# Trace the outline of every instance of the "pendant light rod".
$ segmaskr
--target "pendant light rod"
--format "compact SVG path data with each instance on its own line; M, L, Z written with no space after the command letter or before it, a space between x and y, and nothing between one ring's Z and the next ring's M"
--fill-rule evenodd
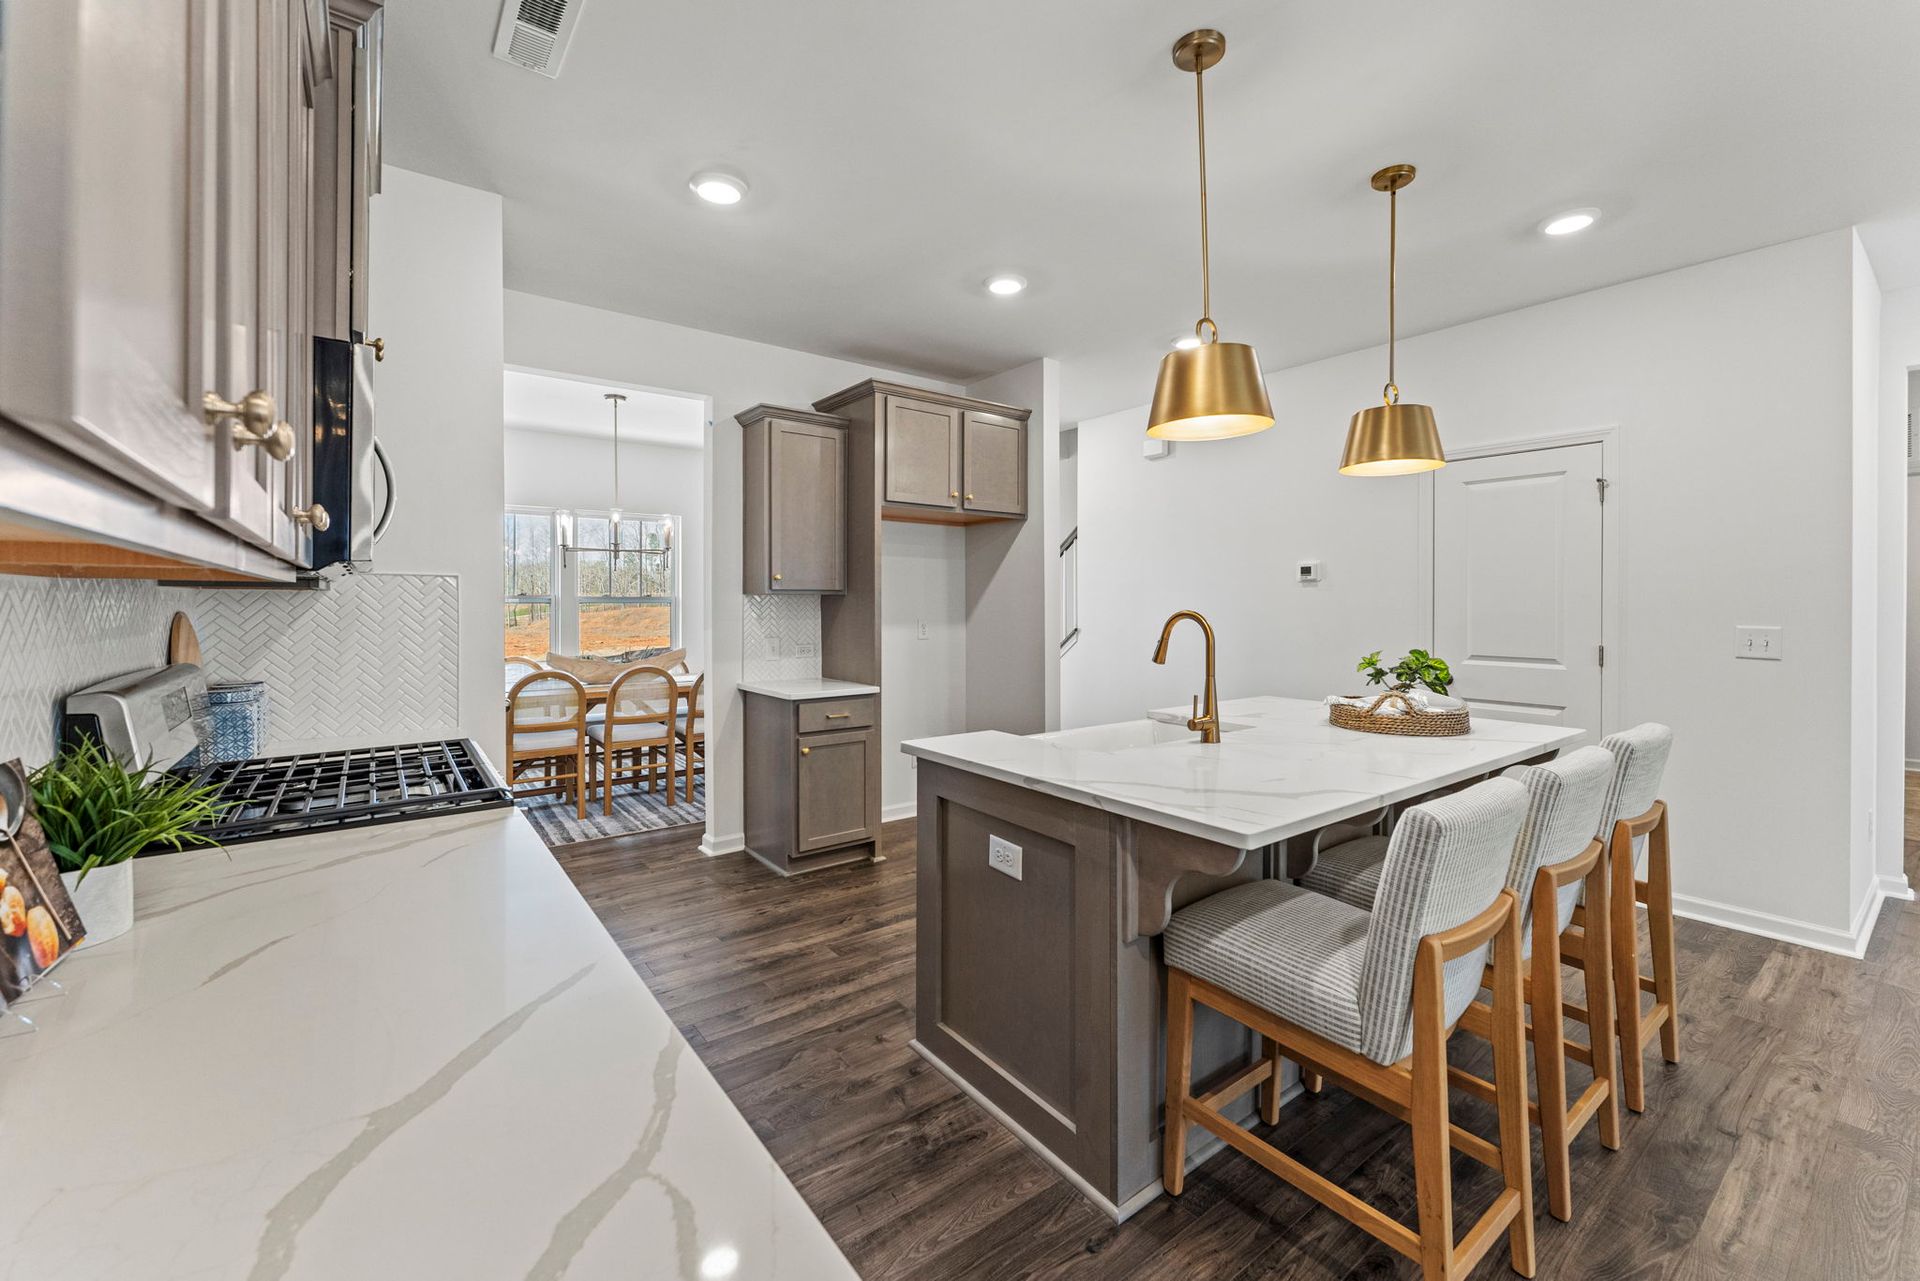
M1353 416L1339 470L1342 474L1365 476L1401 476L1443 467L1446 461L1430 405L1401 403L1397 379L1397 192L1414 181L1415 167L1400 163L1373 173L1370 186L1389 195L1388 377L1382 391L1382 404L1365 408Z
M1399 164L1380 169L1371 177L1373 189L1389 194L1390 204L1389 285L1389 377L1382 394L1387 404L1396 403L1398 398L1396 369L1397 321L1397 193L1413 181L1417 171L1413 165Z
M1199 183L1200 234L1203 286L1203 301L1200 324L1212 326L1210 298L1210 252L1207 165L1204 101L1204 67L1197 66L1195 72Z
M605 399L611 402L613 413L612 428L613 432L612 505L610 516L609 544L610 550L617 552L619 548L619 525L620 521L618 412L620 404L628 397L623 393L604 393Z

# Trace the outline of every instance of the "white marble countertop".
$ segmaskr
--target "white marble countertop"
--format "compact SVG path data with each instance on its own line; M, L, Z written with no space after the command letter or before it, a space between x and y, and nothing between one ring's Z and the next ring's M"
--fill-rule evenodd
M741 691L792 701L809 701L819 699L879 694L879 686L824 678L754 681L742 681L737 686Z
M136 864L137 922L132 933L77 952L53 972L67 993L23 1005L41 1030L0 1040L0 1277L30 1280L505 1278L854 1278L852 1269L520 814L498 810L168 856Z
M1579 742L1585 731L1473 717L1468 735L1440 738L1396 737L1344 730L1329 724L1323 703L1261 695L1221 703L1222 743L1207 745L1185 727L1188 708L1150 712L1148 719L1028 736L989 730L902 743L910 755L1243 849L1253 849Z

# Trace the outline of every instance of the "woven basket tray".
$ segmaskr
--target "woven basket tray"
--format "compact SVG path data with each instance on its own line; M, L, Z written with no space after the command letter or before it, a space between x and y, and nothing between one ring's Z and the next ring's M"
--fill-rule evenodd
M1466 709L1434 711L1418 709L1398 690L1388 690L1366 708L1337 704L1329 706L1329 722L1338 727L1361 732L1390 735L1429 737L1464 735L1469 732L1469 715ZM1398 701L1402 709L1398 715L1379 715L1376 710L1390 700Z

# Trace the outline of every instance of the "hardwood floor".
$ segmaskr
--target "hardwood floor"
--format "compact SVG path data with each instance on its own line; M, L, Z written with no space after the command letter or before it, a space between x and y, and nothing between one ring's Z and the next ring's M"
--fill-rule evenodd
M907 1047L913 1024L913 823L888 825L885 862L783 881L746 856L701 857L697 831L618 838L555 852L631 961L864 1277L1261 1279L1417 1277L1417 1268L1235 1153L1222 1151L1193 1174L1181 1199L1162 1198L1117 1228ZM1591 1126L1574 1145L1574 1222L1548 1218L1538 1160L1535 1165L1540 1278L1674 1278L1689 1281L1847 1281L1920 1277L1920 908L1889 901L1862 962L1683 921L1678 929L1683 1064L1673 1068L1649 1059L1646 1114L1627 1114L1623 1150L1605 1153ZM1331 1086L1322 1097L1291 1101L1266 1137L1408 1223L1413 1218L1412 1151L1403 1127ZM1454 1161L1461 1226L1485 1208L1499 1177L1467 1160ZM1455 1093L1456 1120L1492 1136L1491 1110ZM1483 1073L1485 1050L1462 1036L1451 1050ZM1474 1274L1511 1277L1502 1246ZM1920 877L1920 839L1908 840L1908 875Z

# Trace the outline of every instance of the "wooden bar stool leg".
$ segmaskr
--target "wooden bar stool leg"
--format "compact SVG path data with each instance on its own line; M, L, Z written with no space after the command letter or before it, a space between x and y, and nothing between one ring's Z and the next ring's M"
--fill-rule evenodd
M619 756L610 739L597 753L603 767L603 789L602 793L603 805L603 816L610 816L613 779L614 773Z
M1323 1075L1302 1065L1301 1070L1301 1078L1304 1092L1316 1096L1322 1093L1325 1085Z
M1425 1281L1450 1281L1453 1277L1453 1212L1450 1163L1450 1125L1443 999L1440 974L1444 962L1438 948L1423 940L1423 955L1416 967L1412 1021L1413 1041L1410 1121L1414 1148L1420 1258Z
M1263 1055L1269 1067L1269 1076L1260 1086L1260 1111L1263 1122L1268 1125L1278 1124L1280 1108L1280 1082L1283 1061L1279 1043L1275 1038L1263 1036Z
M1608 1094L1602 1105L1598 1120L1601 1143L1611 1151L1621 1147L1620 1076L1617 1067L1615 1030L1616 1022L1610 927L1584 930L1582 967L1585 980L1586 1027L1593 1075L1608 1084ZM1590 922L1610 921L1609 860L1605 852L1585 879L1585 898Z
M1184 1104L1190 1093L1193 1010L1190 981L1184 972L1171 968L1167 971L1166 1068L1166 1096L1163 1138L1163 1185L1168 1194L1177 1197L1183 1192L1185 1168L1187 1125Z
M1537 876L1531 904L1532 954L1532 993L1535 1073L1538 1085L1540 1125L1550 1214L1563 1222L1571 1219L1571 1188L1563 1002L1557 892L1550 875L1544 871ZM1503 1133L1503 1152L1507 1141Z
M1666 1008L1666 1017L1659 1030L1663 1056L1668 1063L1679 1063L1677 987L1667 813L1664 808L1649 835L1648 901L1649 935L1653 964L1656 1000Z
M1614 990L1625 1106L1633 1112L1645 1112L1645 1098L1641 1043L1641 1009L1638 978L1638 933L1634 865L1631 837L1624 822L1615 826L1609 854L1612 865L1611 901Z
M583 821L585 816L588 784L586 774L586 752L583 745L572 754L574 766L574 787L576 803L577 818Z
M1495 964L1494 1021L1495 1045L1495 1086L1499 1119L1500 1153L1506 1186L1519 1194L1519 1208L1508 1230L1512 1269L1521 1275L1532 1278L1536 1270L1533 1211L1531 1189L1532 1154L1526 1083L1523 980L1520 937L1521 923L1516 899L1513 912L1494 941ZM1560 1024L1560 1010L1557 998L1552 1008L1552 1022ZM1549 895L1547 922L1550 931L1555 923ZM1443 1126L1438 1141L1444 1150L1449 1138ZM1436 1032L1444 1059L1445 1031ZM1564 1128L1564 1083L1559 1114ZM1556 1056L1555 1062L1564 1076L1564 1060ZM1558 968L1554 967L1554 989L1558 992ZM1445 1072L1444 1062L1441 1069L1443 1107ZM1535 1001L1543 999L1536 987ZM1450 1220L1445 1229L1451 1238ZM1565 1158L1564 1139L1560 1155ZM1542 1099L1543 1118L1547 1109Z

